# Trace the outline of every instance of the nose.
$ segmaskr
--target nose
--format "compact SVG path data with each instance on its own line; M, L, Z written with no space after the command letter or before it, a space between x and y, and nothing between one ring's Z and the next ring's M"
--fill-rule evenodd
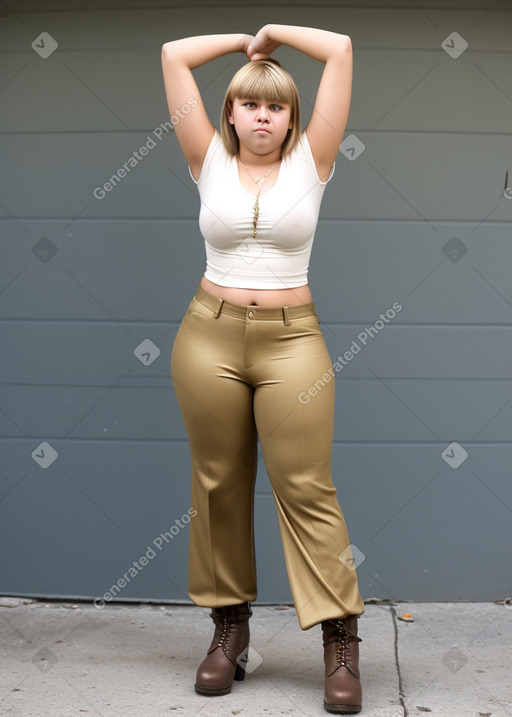
M259 121L268 121L269 119L269 113L268 108L264 105L260 105L259 104L258 109L257 117Z

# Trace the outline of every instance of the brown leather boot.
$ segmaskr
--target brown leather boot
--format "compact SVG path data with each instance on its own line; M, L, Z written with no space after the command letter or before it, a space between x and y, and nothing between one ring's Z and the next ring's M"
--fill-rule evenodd
M335 619L322 622L325 670L325 692L324 707L327 712L338 714L351 714L360 712L362 705L362 693L359 668L359 649L358 642L363 641L357 635L357 615L350 615L342 619Z
M215 633L206 657L198 668L195 686L195 691L200 694L210 696L228 694L231 690L233 679L240 681L244 679L250 637L249 620L252 615L250 603L243 603L238 605L215 608L211 610L211 617L215 625Z

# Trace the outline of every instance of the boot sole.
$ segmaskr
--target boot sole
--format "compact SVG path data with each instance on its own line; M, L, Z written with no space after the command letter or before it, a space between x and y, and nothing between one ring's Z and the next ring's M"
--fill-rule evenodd
M362 707L359 705L346 705L332 704L324 702L324 708L327 712L335 714L356 714L361 712Z
M220 696L229 694L231 691L231 684L227 687L223 688L211 688L200 686L196 684L195 687L195 692L201 695L206 696Z

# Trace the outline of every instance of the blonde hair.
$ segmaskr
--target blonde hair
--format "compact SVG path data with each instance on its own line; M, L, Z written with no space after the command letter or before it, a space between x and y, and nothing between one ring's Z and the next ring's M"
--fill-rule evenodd
M220 124L221 136L228 152L232 155L236 155L239 150L239 140L234 127L229 121L228 113L232 107L234 99L262 99L268 102L275 101L288 105L290 109L290 122L292 126L288 132L282 146L281 156L284 157L294 149L300 137L300 107L298 89L292 77L280 64L276 59L251 61L242 66L234 75L227 89L223 104Z

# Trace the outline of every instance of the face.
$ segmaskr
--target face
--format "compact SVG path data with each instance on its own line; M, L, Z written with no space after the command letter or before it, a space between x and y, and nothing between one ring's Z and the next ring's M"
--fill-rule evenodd
M257 154L264 154L272 152L283 144L288 131L292 126L290 119L291 112L289 106L283 103L268 101L260 99L235 99L231 108L228 112L228 120L234 127L241 145Z

